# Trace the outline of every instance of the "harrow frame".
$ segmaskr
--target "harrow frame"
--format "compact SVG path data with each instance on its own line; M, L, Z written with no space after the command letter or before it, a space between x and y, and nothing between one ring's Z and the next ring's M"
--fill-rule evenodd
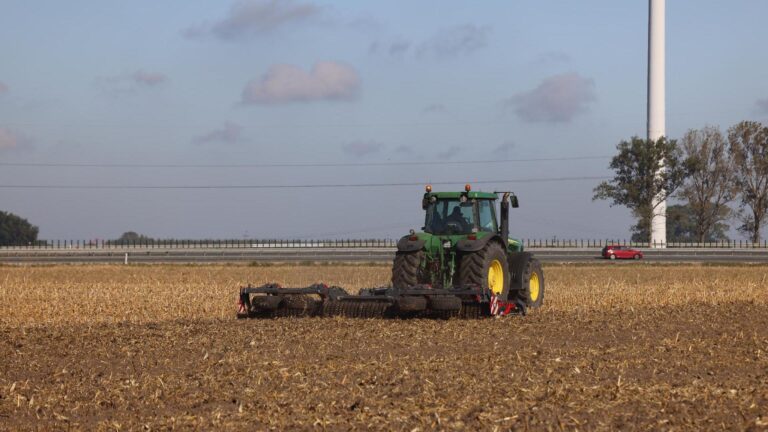
M283 288L279 284L271 283L256 287L250 285L240 288L237 318L271 318L292 316L317 317L343 316L357 318L479 318L488 316L525 315L527 309L523 303L505 301L476 286L458 286L447 288L435 288L429 285L420 285L412 287L381 287L361 289L359 295L350 295L343 288L320 283L301 288Z

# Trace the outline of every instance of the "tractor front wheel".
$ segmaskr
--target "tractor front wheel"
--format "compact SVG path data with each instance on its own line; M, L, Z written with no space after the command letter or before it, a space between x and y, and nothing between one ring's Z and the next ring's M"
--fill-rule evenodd
M518 292L518 299L528 307L533 308L538 308L543 304L545 287L543 270L540 262L534 258L528 258L522 265L520 276L522 279L522 287Z
M391 282L394 287L406 288L415 286L422 282L421 277L422 272L421 263L424 258L424 253L422 249L414 252L404 252L398 251L394 259Z
M484 248L479 251L471 253L465 253L461 255L458 270L458 282L463 285L475 285L488 290L502 300L506 300L508 295L508 290L510 279L508 261L504 250L501 245L495 242L489 242Z

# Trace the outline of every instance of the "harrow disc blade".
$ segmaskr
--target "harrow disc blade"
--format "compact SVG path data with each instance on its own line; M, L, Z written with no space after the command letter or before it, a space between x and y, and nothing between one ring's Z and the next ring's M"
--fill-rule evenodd
M477 319L482 317L488 315L488 306L483 304L469 303L464 303L458 315L460 318L467 319Z
M296 317L316 316L321 305L320 300L318 300L306 295L291 295L285 297L280 307L275 312L275 316L279 317L298 316Z
M386 312L389 306L387 303L376 301L349 301L329 300L324 302L322 309L322 316L341 316L353 318L382 318L386 316Z

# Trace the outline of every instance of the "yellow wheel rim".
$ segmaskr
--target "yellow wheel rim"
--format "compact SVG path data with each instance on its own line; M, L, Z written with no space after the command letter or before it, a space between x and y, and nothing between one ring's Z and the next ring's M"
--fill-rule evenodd
M503 292L504 284L504 279L503 268L501 262L497 260L493 260L489 268L488 275L488 283L490 291L495 294L499 295Z
M530 276L529 285L530 299L534 302L538 300L540 293L540 281L538 273L534 272Z

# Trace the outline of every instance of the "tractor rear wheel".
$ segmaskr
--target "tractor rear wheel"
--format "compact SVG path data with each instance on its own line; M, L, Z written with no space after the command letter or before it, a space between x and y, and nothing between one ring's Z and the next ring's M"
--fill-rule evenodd
M421 263L424 258L424 254L423 250L409 252L397 252L394 260L391 281L393 286L403 288L412 287L420 284L422 281L421 272L422 274Z
M489 242L484 248L476 252L462 254L460 258L457 281L463 285L476 285L488 290L502 300L506 300L508 295L510 278L507 256L502 246L495 242Z

